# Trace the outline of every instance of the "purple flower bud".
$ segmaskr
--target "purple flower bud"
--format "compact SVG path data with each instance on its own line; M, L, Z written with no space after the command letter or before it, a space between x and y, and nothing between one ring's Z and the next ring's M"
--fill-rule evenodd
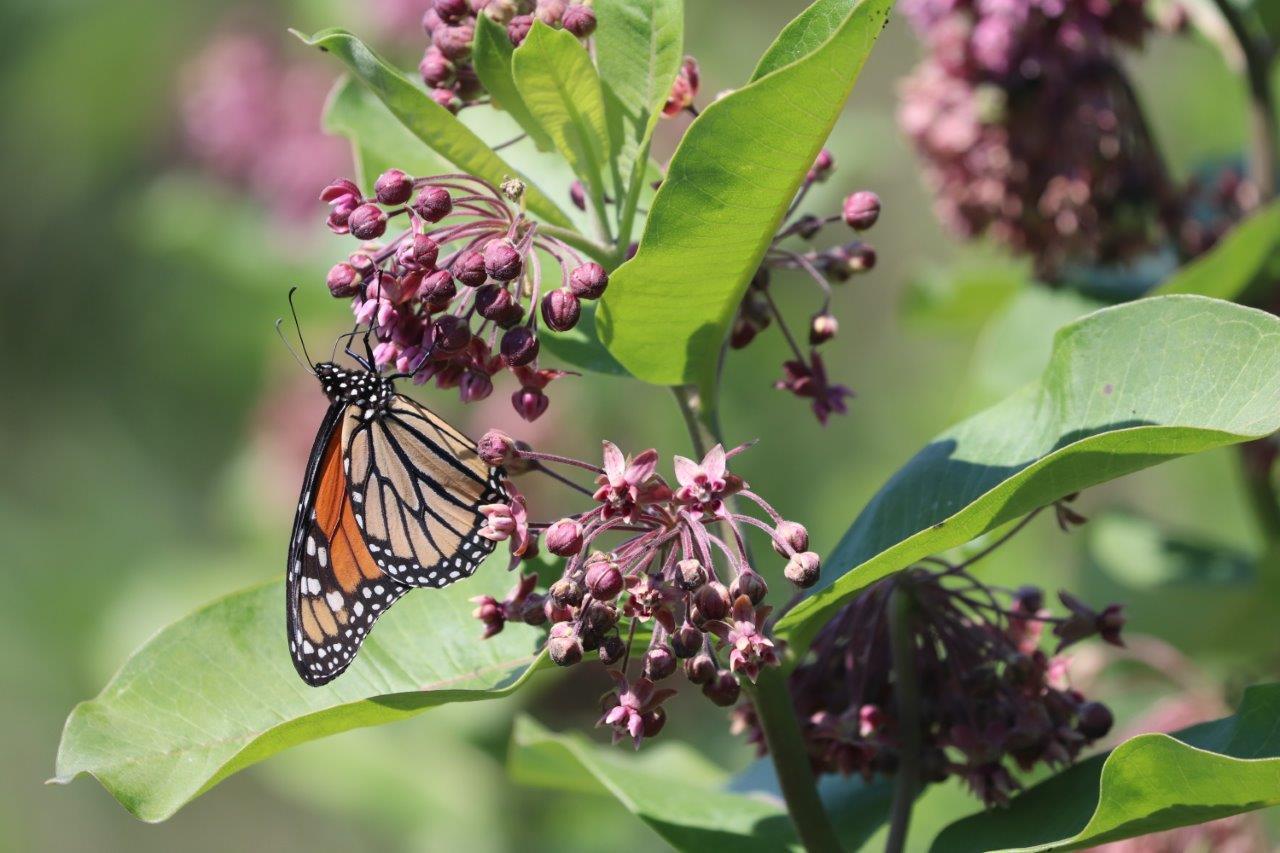
M598 653L600 662L606 666L612 666L621 662L626 652L626 644L618 635L611 635L604 638L600 643Z
M843 218L847 225L857 231L867 230L876 224L881 210L881 203L877 194L869 191L859 191L848 196L843 202L842 213Z
M506 287L496 284L487 284L476 290L474 302L475 308L478 314L485 319L494 320L503 315L514 300Z
M392 168L379 175L375 183L375 194L379 202L385 205L399 205L408 201L412 194L413 188L413 179L401 170Z
M527 387L522 387L512 394L512 405L521 418L528 422L532 422L544 413L549 405L549 398L539 389Z
M539 0L534 14L536 18L549 26L555 26L559 25L568 4L566 0Z
M332 267L326 276L326 283L332 295L339 298L355 296L359 291L360 276L355 267L348 263L339 263Z
M652 738L658 735L664 727L667 719L667 715L665 709L660 706L647 713L642 715L642 735L646 738Z
M507 308L494 318L494 322L502 329L510 329L522 322L525 314L524 307L516 302L512 302Z
M456 66L456 77L453 87L456 94L464 101L470 101L479 97L484 91L483 86L473 65L466 63Z
M586 574L586 583L594 598L604 601L611 601L619 595L624 585L624 580L618 565L611 560L605 559L600 559L589 562Z
M511 43L515 46L521 45L532 28L534 20L533 15L517 15L512 18L507 26L507 33Z
M1098 617L1096 622L1097 630L1103 640L1113 645L1123 647L1125 643L1121 640L1120 633L1126 621L1121 611L1123 605L1113 604L1107 606Z
M572 666L581 661L583 654L583 646L572 624L565 622L554 624L550 631L547 643L548 654L554 662L561 666Z
M332 182L325 187L319 196L320 200L331 204L348 200L359 203L361 196L359 188L352 180L341 178Z
M422 28L428 37L431 37L434 32L445 24L432 6L424 12L421 21Z
M441 21L447 24L456 24L470 14L471 10L467 0L434 0L432 7Z
M583 185L579 180L575 180L571 183L569 191L572 204L581 211L586 211L585 190Z
M807 175L808 182L820 182L825 180L830 174L834 167L834 159L830 151L824 148L820 151Z
M499 430L491 429L482 436L477 446L477 455L489 465L495 467L506 465L516 458L515 453L516 447L514 439Z
M445 25L437 28L432 34L433 43L445 57L454 62L466 59L470 55L474 36L474 27L467 22L455 25Z
M348 226L352 235L362 240L371 240L379 237L386 231L387 214L374 204L362 204L353 210L348 219Z
M447 110L451 113L456 114L462 106L461 101L453 90L442 87L435 87L429 93L429 97L439 105Z
M1093 740L1103 737L1111 730L1114 722L1113 715L1106 705L1095 701L1082 704L1078 712L1077 729L1085 738Z
M710 581L699 588L694 594L694 602L702 619L717 620L722 619L729 613L731 602L728 592L722 583L715 581Z
M797 221L795 227L795 233L803 239L810 240L820 232L825 223L820 217L812 214L806 214Z
M351 253L348 257L348 262L362 275L371 275L376 268L376 264L371 256L363 250L359 250Z
M673 651L678 658L686 659L691 658L698 654L703 649L704 634L687 620L671 635L671 644Z
M544 535L547 548L552 554L565 557L577 554L583 548L583 532L582 525L574 519L566 518L553 523Z
M741 572L732 582L729 588L729 597L735 600L740 596L746 596L754 606L760 604L767 594L767 585L763 577L749 569Z
M526 625L538 626L546 623L547 619L544 596L534 594L530 594L521 605L519 617Z
M467 286L478 287L484 284L488 277L483 256L474 250L467 250L458 255L452 265L452 272L458 281Z
M643 675L653 681L658 681L666 678L674 674L677 664L677 659L674 653L665 645L657 645L647 651L643 659L642 668Z
M602 296L608 284L609 279L606 271L599 263L589 262L577 267L570 275L570 287L575 295L584 299L597 299Z
M684 667L687 678L694 684L706 685L712 682L716 677L718 669L714 659L708 654L701 652L686 661Z
M523 268L522 257L510 240L504 238L492 240L484 246L483 256L485 268L489 276L498 281L511 281L519 277Z
M456 66L433 45L426 49L418 67L419 72L425 84L430 88L446 88L455 81Z
M418 194L413 204L414 211L423 219L431 223L438 222L450 214L452 210L452 202L450 194L446 188L428 185L422 188Z
M617 623L619 615L616 607L607 602L593 600L585 609L583 616L584 623L593 630L602 635L613 628Z
M698 561L694 559L686 559L678 562L676 566L676 583L682 589L688 591L695 591L706 583L708 575L704 566Z
M490 396L493 390L493 382L487 374L479 370L467 370L463 375L459 384L460 397L463 403L477 402Z
M595 13L590 7L578 4L568 6L562 17L562 24L564 28L578 38L587 38L595 31L597 24Z
M1024 585L1015 590L1013 597L1013 603L1016 609L1023 613L1035 615L1044 607L1043 591L1039 588L1031 585Z
M722 707L730 707L738 701L741 689L737 680L728 670L718 672L712 680L704 684L702 690L703 694L715 704Z
M739 315L734 321L729 340L730 347L734 349L743 349L752 342L761 330L760 326L750 318Z
M584 589L582 584L570 577L562 577L550 586L548 594L557 605L567 607L576 607L581 603L584 593Z
M816 584L820 576L821 560L815 552L805 551L794 554L784 569L784 576L791 582L802 589L811 587Z
M805 527L795 522L785 520L778 523L775 529L775 538L771 543L774 549L780 556L787 557L796 552L808 550L809 538Z
M578 322L581 311L579 300L569 288L560 287L546 294L541 303L541 312L546 325L553 330L559 332L566 332L573 328Z
M447 270L435 270L424 275L417 291L417 297L425 303L430 311L439 311L446 307L456 294L456 288L452 277Z
M432 270L438 257L439 245L431 238L423 234L415 234L412 238L403 242L397 253L397 260L404 268L412 270Z
M832 278L841 282L846 281L853 275L873 269L878 258L873 247L862 243L854 243L847 246L837 247L828 251L823 265Z
M431 344L435 352L446 355L459 352L467 346L471 339L471 332L466 323L462 318L450 314L446 314L435 319L432 327L432 340Z
M812 317L810 325L809 340L812 345L819 345L833 338L837 334L839 327L837 319L829 313L821 312Z

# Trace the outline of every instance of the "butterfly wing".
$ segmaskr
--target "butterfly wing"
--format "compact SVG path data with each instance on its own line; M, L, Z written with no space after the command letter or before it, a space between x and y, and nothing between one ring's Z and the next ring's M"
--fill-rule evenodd
M377 565L393 579L406 585L440 587L471 575L495 545L477 533L485 520L479 508L484 504L508 500L502 485L503 469L490 467L478 457L475 444L433 413L407 397L397 394L386 412L379 418L365 419L352 412L345 415L342 427L347 457L351 495L357 521Z
M389 578L374 561L359 530L349 492L343 463L341 423L353 407L336 403L329 408L313 446L295 519L288 555L286 602L288 642L295 669L305 682L315 687L329 682L348 667L375 620L410 588Z

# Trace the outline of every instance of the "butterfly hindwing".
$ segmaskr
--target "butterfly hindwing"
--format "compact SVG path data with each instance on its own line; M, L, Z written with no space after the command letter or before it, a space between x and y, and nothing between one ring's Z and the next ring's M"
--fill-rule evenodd
M485 520L479 508L486 503L506 501L501 468L491 468L477 456L475 444L437 416L407 397L396 394L382 416L368 420L355 411L346 413L341 425L351 499L358 525L375 563L393 579L405 585L441 587L472 574L495 545L477 533Z
M343 461L343 420L355 406L332 404L318 433L308 465L290 543L287 572L287 627L289 646L294 666L303 680L315 687L329 682L347 668L376 619L410 588L387 576L372 557L361 534L347 484Z

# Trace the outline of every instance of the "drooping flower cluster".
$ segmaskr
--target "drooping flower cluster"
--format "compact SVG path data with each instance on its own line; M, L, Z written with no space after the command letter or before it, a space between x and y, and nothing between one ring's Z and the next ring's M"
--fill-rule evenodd
M1175 200L1131 89L1115 54L1118 45L1139 46L1149 26L1142 0L1004 0L908 0L902 7L925 45L928 55L903 86L900 121L923 159L941 219L959 234L970 237L985 233L1037 260L1040 275L1052 282L1064 262L1103 263L1124 260L1149 247Z
M521 44L537 20L551 27L562 28L581 38L588 38L596 28L595 14L590 5L559 0L429 0L422 18L422 26L430 40L419 65L419 71L434 101L454 112L481 97L485 93L470 59L479 15L483 14L504 27L512 45Z
M178 94L184 145L198 163L221 179L243 188L283 218L300 220L312 209L315 185L350 164L349 148L340 140L323 133L316 119L332 84L332 76L316 64L286 62L268 39L256 34L230 32L216 36L190 60L180 75Z
M457 388L466 403L491 395L494 375L508 368L521 385L512 396L513 407L526 421L536 420L548 407L545 387L564 372L538 368L540 322L555 332L569 331L579 320L582 300L599 299L608 284L608 275L601 265L584 260L573 248L545 233L516 206L524 185L510 180L501 189L462 173L415 178L393 168L378 177L372 196L365 196L352 180L332 181L320 195L330 206L328 225L336 234L350 234L364 242L328 273L327 284L334 297L351 299L357 324L370 330L377 341L371 352L376 367L390 366L419 384L434 379L438 388ZM552 257L559 267L559 276L544 280L540 252ZM389 223L402 216L407 227L387 237Z
M677 456L674 461L677 486L673 489L657 472L659 457L653 449L630 458L606 441L602 466L522 449L502 433L490 432L480 441L480 455L492 464L541 467L550 461L594 473L593 507L545 526L529 524L522 499L510 484L511 503L482 508L491 521L481 533L495 540L510 539L513 557L528 561L536 551L534 528L544 528L543 544L549 552L566 560L562 575L543 593L535 592L536 574L523 576L506 600L478 597L475 616L485 624L485 637L498 633L511 620L533 625L550 624L546 650L557 664L571 667L593 651L610 670L617 688L605 697L601 724L613 729L615 741L628 737L636 744L660 731L666 718L661 705L675 690L655 687L682 667L687 678L717 705L732 706L740 696L739 677L754 681L762 667L778 665L778 650L767 632L766 582L752 565L743 532L744 524L763 529L786 564L784 575L797 587L809 587L818 581L821 560L808 549L808 535L803 526L783 519L774 508L727 469L727 461L745 448L726 451L718 444L699 462ZM646 649L633 666L632 646L642 628L648 635ZM739 511L737 503L755 506L758 516Z
M831 382L817 348L837 335L839 324L831 310L832 282L842 283L875 267L877 257L874 248L859 238L824 250L795 251L789 244L794 237L812 243L827 226L840 221L859 235L874 226L880 216L880 199L874 192L858 191L844 197L841 212L825 216L798 212L812 186L828 179L834 170L834 158L824 149L806 176L783 224L775 237L738 310L731 332L730 346L738 350L748 345L775 320L792 353L783 365L783 376L774 386L809 401L815 416L824 426L832 413L844 414L847 410L845 399L854 395L846 386ZM817 285L822 295L822 303L809 320L806 350L792 333L770 291L773 270L799 270Z
M1107 706L1087 699L1067 683L1065 659L1055 656L1069 645L1094 635L1118 646L1124 619L1117 605L1096 612L1065 591L1058 595L1067 613L1056 617L1044 605L1044 594L1034 586L1005 591L981 583L961 566L939 569L917 566L869 588L822 629L806 659L791 676L790 688L815 771L865 776L895 772L903 758L896 675L893 669L888 609L896 589L910 595L910 635L919 700L921 751L915 758L923 782L938 782L955 775L988 805L1004 803L1020 786L1009 764L1026 771L1041 763L1055 767L1072 763L1084 748L1108 732L1114 720ZM764 742L750 705L735 710L735 726L764 752ZM1040 649L1041 636L1048 627L1057 641L1053 657Z

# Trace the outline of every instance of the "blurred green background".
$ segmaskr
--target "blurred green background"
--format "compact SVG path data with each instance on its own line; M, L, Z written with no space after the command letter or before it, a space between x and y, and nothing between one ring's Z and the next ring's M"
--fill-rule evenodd
M7 45L0 59L0 89L9 114L0 143L6 295L0 538L8 546L0 625L0 848L18 850L378 850L663 849L660 840L609 800L531 792L506 781L503 765L511 718L523 708L553 728L589 728L603 679L595 669L539 679L516 699L431 712L408 722L311 744L233 777L159 827L138 823L90 780L47 788L62 722L73 704L96 693L131 650L162 626L221 594L278 575L302 462L324 401L271 332L290 285L299 284L304 327L316 350L348 319L347 307L328 298L320 282L345 244L329 237L303 160L346 148L318 141L318 102L310 95L276 104L290 116L258 132L286 177L209 164L185 139L183 113L201 109L188 66L226 32L260 32L276 69L324 83L337 72L284 33L345 24L411 64L423 40L393 23L413 3L282 0L252 4L8 0L0 9ZM1024 290L1025 268L981 247L961 247L941 232L894 114L897 85L918 51L902 19L895 19L877 47L831 144L839 169L806 206L826 212L850 189L871 188L883 197L885 213L871 236L881 264L838 291L834 307L843 329L826 356L832 374L859 392L849 414L822 430L801 403L772 389L785 348L772 330L729 361L724 416L731 440L761 439L737 468L788 517L806 522L820 551L830 547L882 481L937 431L1034 374L1047 352L1049 329L1072 315L1071 297ZM1046 519L989 563L988 578L1080 587L1087 597L1130 601L1134 630L1172 639L1225 684L1240 685L1272 670L1273 628L1249 603L1254 538L1231 452L1172 464L1083 496L1082 511L1108 521L1094 549L1086 532L1066 539ZM676 410L665 390L587 376L557 383L549 415L532 427L513 420L504 383L491 399L462 413L451 393L427 392L427 399L475 434L495 424L550 450L590 456L606 435L627 448L687 452ZM1245 123L1242 92L1212 48L1192 38L1159 37L1132 63L1140 92L1179 173L1238 152ZM802 0L690 0L685 47L702 62L704 97L740 82ZM1127 572L1146 529L1121 509L1239 549L1239 568L1204 579ZM724 715L700 701L677 702L664 738L694 737L713 759L736 769L752 754L726 732ZM1134 676L1099 688L1125 722L1139 716L1162 683ZM921 806L916 842L975 804L945 790ZM804 322L817 300L801 281L782 281L783 309ZM221 57L227 77L257 73L234 55Z

